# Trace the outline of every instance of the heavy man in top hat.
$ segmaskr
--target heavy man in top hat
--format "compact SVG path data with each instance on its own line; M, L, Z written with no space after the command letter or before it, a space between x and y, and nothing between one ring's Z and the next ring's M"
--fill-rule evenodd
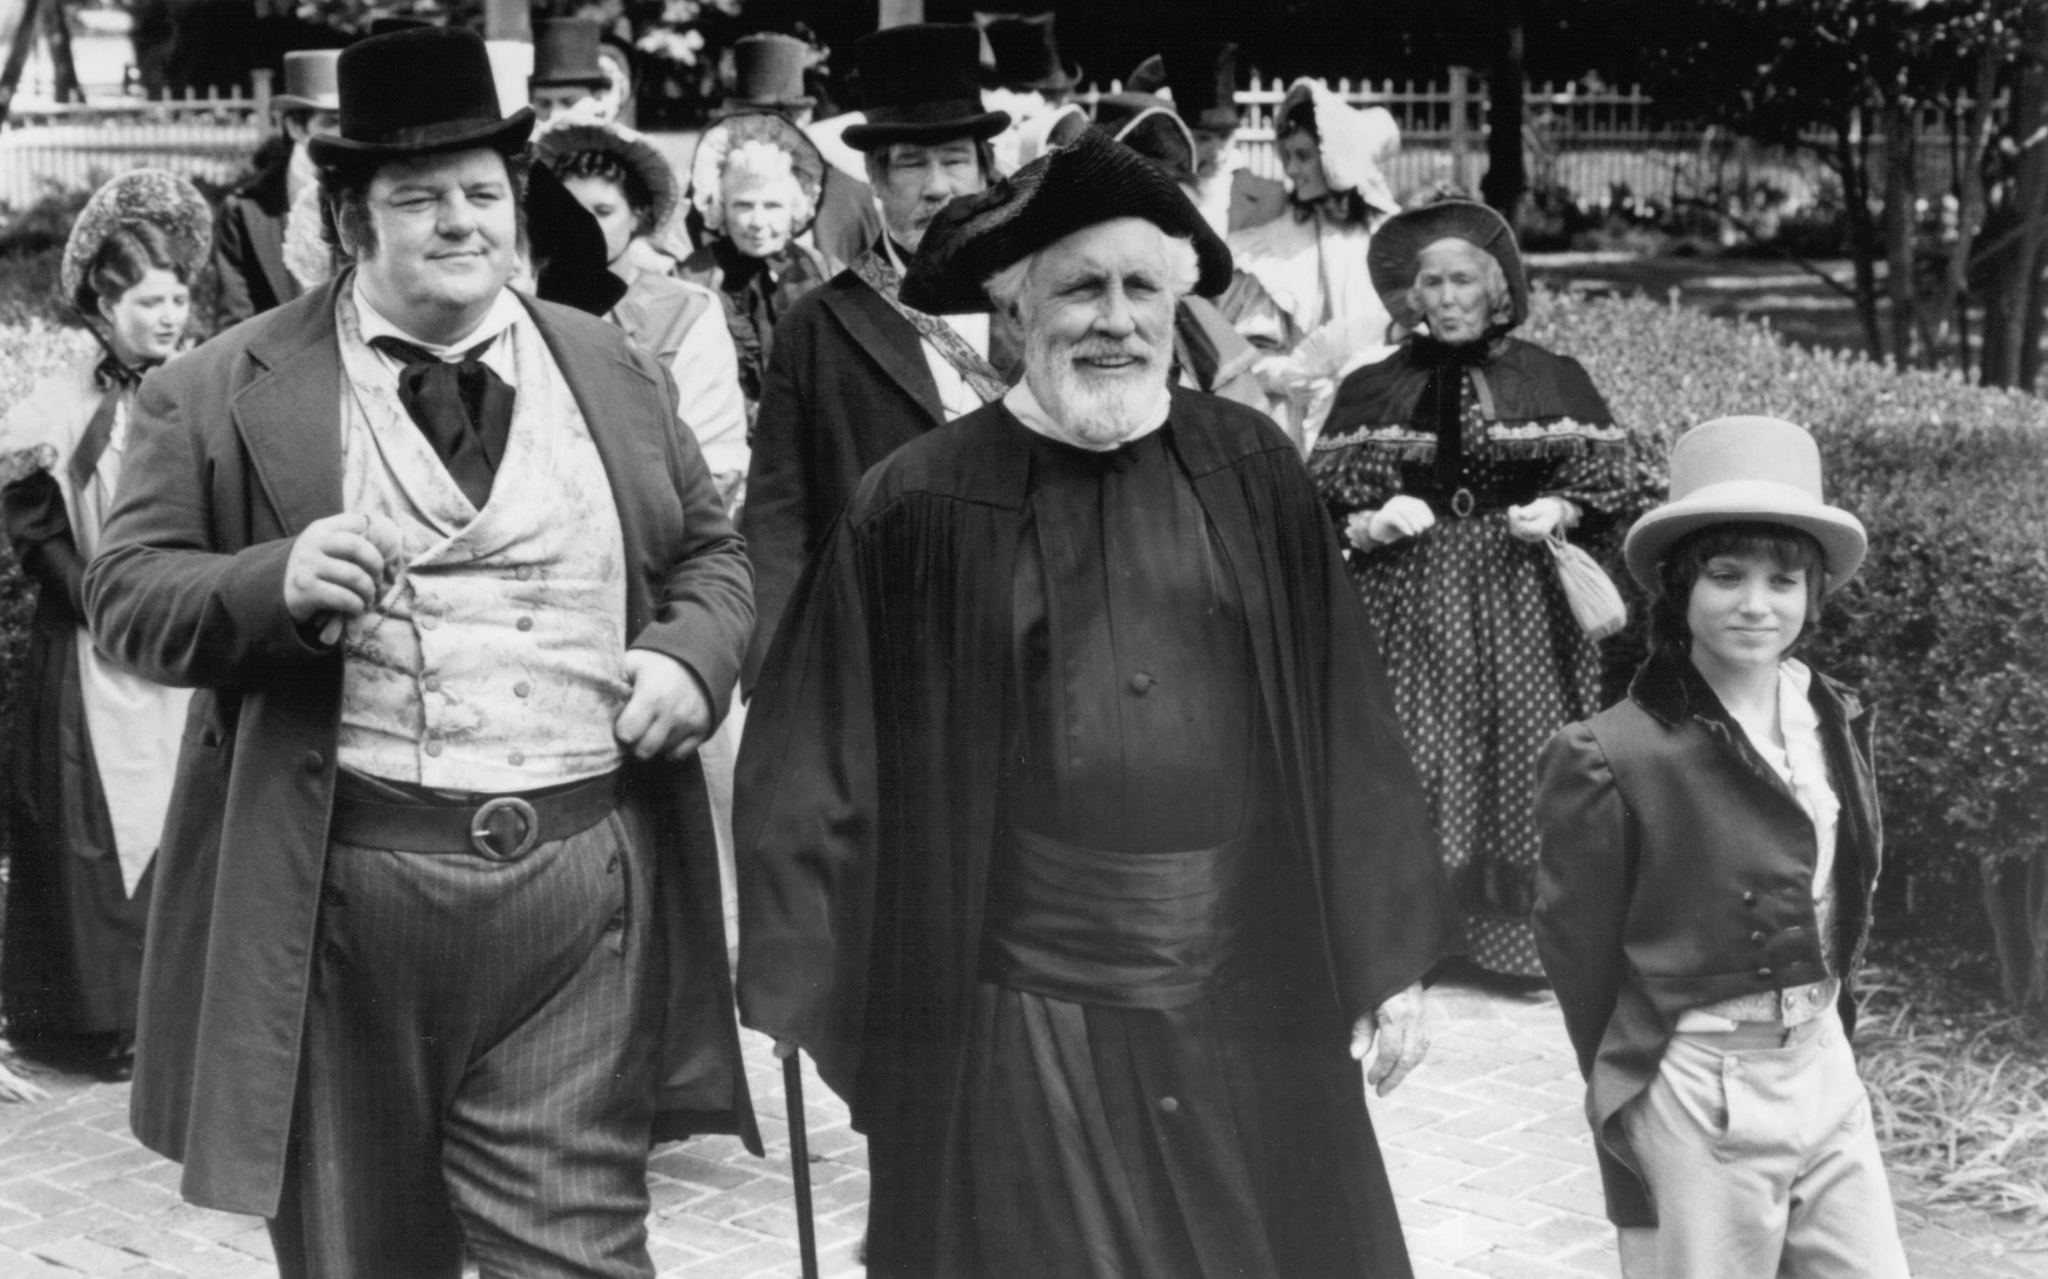
M145 955L133 1124L145 1145L184 1163L183 1193L196 1204L267 1216L284 1276L458 1276L466 1254L487 1275L647 1276L645 1167L650 1140L691 1130L739 1132L757 1149L729 1001L713 842L696 748L724 711L752 618L745 559L662 370L599 318L511 293L530 111L501 120L483 42L467 31L419 27L361 41L340 59L341 132L313 146L354 271L208 344L144 383L131 432L128 474L84 589L98 641L114 658L163 683L196 686Z
M1008 389L1001 367L1015 359L992 350L987 316L935 317L906 306L899 295L902 272L939 210L954 197L982 191L993 176L989 139L1008 125L1007 114L982 110L977 83L978 33L969 25L917 24L886 29L860 39L853 48L867 119L845 131L845 142L865 152L871 185L881 205L884 233L835 278L806 296L780 321L763 381L743 520L753 563L759 623L747 666L750 681L803 567L865 471L911 438L998 398Z
M907 302L936 313L1002 306L1026 333L1024 381L1000 400L907 444L868 474L821 548L758 683L739 773L743 1018L790 1048L808 1049L870 1140L870 1275L960 1278L1408 1276L1408 1259L1353 1061L1380 1039L1371 1081L1389 1090L1424 1052L1419 976L1437 953L1442 902L1433 835L1370 635L1321 506L1289 442L1254 410L1168 385L1174 298L1225 284L1229 253L1173 183L1127 149L1089 133L979 197L957 201L930 230L903 287Z
M302 288L287 268L284 255L285 230L294 199L318 179L308 148L312 138L333 134L339 125L336 73L338 50L291 51L284 56L285 90L271 99L288 151L226 196L216 223L213 262L220 289L219 314L224 327L298 297Z

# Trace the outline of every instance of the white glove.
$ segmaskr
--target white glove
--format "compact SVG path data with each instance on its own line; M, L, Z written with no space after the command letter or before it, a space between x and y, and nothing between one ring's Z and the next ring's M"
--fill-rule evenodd
M1553 530L1572 527L1578 522L1578 511L1574 505L1564 499L1546 496L1537 498L1525 505L1508 507L1506 513L1509 531L1516 538L1527 541L1540 541L1549 536Z
M1347 535L1355 546L1365 549L1418 535L1435 524L1435 515L1426 502L1409 495L1396 495L1376 511L1355 513L1347 523Z

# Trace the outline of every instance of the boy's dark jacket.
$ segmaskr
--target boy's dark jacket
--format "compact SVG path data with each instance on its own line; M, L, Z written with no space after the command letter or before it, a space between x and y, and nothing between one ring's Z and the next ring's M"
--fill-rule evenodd
M1644 663L1622 703L1559 732L1540 757L1536 804L1541 853L1534 921L1540 954L1560 1001L1588 1088L1587 1111L1596 1134L1609 1218L1619 1226L1653 1225L1657 1216L1615 1116L1653 1080L1681 1013L1739 995L1843 977L1839 1007L1845 1028L1853 1029L1852 977L1869 930L1872 895L1881 860L1881 830L1871 751L1871 715L1847 688L1815 672L1810 689L1833 787L1840 801L1834 883L1838 906L1824 964L1812 891L1816 851L1813 825L1789 788L1757 753L1693 665L1683 654L1659 653Z

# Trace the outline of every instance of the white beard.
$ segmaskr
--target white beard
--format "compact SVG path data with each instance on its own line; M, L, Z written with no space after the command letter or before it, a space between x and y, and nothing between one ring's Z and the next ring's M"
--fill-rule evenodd
M1075 444L1098 450L1111 449L1160 425L1166 414L1168 361L1164 354L1151 348L1134 335L1124 345L1124 352L1142 354L1147 361L1143 368L1115 376L1094 376L1083 372L1073 361L1094 343L1057 350L1037 331L1028 334L1026 344L1027 382L1044 410Z

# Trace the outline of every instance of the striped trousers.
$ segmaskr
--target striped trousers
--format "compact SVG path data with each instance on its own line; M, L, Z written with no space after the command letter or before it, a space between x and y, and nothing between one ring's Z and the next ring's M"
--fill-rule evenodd
M650 1000L652 893L647 841L623 807L584 833L542 845L510 864L470 854L419 854L335 844L330 849L282 1203L270 1226L282 1279L457 1279L466 1255L485 1279L641 1279L654 1273L646 1248L646 1173L658 1011Z

